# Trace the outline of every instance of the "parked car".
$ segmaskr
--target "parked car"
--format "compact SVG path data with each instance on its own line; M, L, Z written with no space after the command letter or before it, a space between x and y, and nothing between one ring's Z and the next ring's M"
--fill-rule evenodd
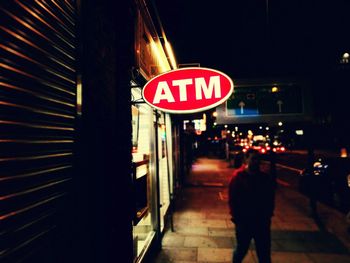
M299 180L299 191L317 200L335 207L344 212L348 212L350 209L350 158L332 157L334 158L326 158L318 159L313 165L311 169L305 169L300 173Z

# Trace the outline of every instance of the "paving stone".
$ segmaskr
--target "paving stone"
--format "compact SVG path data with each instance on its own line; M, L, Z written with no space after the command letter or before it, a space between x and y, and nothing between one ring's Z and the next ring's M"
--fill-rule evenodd
M225 219L230 219L229 211L228 211L224 213L222 213L222 209L220 209L221 211L221 213L216 212L215 214L214 212L208 213L206 215L206 219L222 219L227 220Z
M185 211L177 212L173 215L173 219L179 220L186 219L202 219L206 217L207 216L203 213L199 211L187 210L189 211Z
M232 219L226 219L225 222L226 220L226 225L228 229L234 229L235 227L234 223L230 220Z
M272 249L281 251L304 252L319 252L341 254L348 254L347 248L341 243L337 237L330 233L317 231L318 232L304 231L272 231L271 235L274 245Z
M271 255L272 261L274 263L316 263L305 254L303 253L282 252L281 252L272 252L272 257ZM335 262L328 262L331 263L337 263Z
M167 232L164 236L162 240L162 243L163 247L184 247L185 236L175 233Z
M208 236L208 228L206 227L192 227L184 226L178 225L180 226L175 227L175 232L180 234L187 235L195 235Z
M230 261L232 258L232 248L228 249L230 248L198 248L198 261L211 262L221 262Z
M320 263L350 263L350 256L348 255L327 254L324 253L308 253L307 256L314 261L311 262Z
M233 237L234 235L234 231L233 229L223 228L210 228L210 226L208 230L209 236L214 236L229 237Z
M198 227L227 227L226 220L220 219L189 219L188 225L189 227L193 226Z
M226 237L185 237L184 247L195 247L202 248L200 247L209 248L232 248L234 244L232 238Z
M188 261L197 261L197 249L187 248L181 248L173 249L163 248L158 255L156 260L157 263L174 262L177 260Z

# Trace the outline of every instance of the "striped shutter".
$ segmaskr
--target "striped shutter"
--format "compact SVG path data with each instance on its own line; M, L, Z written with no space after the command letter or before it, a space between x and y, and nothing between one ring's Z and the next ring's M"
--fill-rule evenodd
M26 261L35 254L39 255L56 238L67 213L67 202L72 182L73 149L75 134L77 77L76 66L76 9L74 0L31 1L23 0L0 0L0 7L0 262L13 262Z

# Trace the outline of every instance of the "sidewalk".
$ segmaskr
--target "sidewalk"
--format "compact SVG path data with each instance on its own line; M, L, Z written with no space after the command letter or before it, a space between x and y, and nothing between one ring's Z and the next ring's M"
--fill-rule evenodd
M228 163L224 160L216 159L200 158L193 164L191 173L187 181L188 185L178 194L173 217L174 227L174 233L170 229L165 232L162 243L163 248L151 263L165 263L169 262L182 263L193 263L197 262L206 263L214 262L221 263L231 263L232 252L235 245L234 234L234 226L230 219L227 203L227 185L233 169L228 167ZM350 263L350 236L346 231L345 215L320 204L319 209L320 220L317 222L309 216L308 201L304 196L284 186L279 186L276 195L276 206L275 215L272 220L272 262L278 263ZM258 263L253 244L243 263Z

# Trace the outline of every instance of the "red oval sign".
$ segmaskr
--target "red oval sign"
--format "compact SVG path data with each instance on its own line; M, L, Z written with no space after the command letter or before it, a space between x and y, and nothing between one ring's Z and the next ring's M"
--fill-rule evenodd
M226 101L233 92L233 82L227 75L219 71L207 68L181 68L164 73L153 78L147 82L143 89L142 94L143 98L149 105L162 111L173 113L192 113L206 110L214 107Z

